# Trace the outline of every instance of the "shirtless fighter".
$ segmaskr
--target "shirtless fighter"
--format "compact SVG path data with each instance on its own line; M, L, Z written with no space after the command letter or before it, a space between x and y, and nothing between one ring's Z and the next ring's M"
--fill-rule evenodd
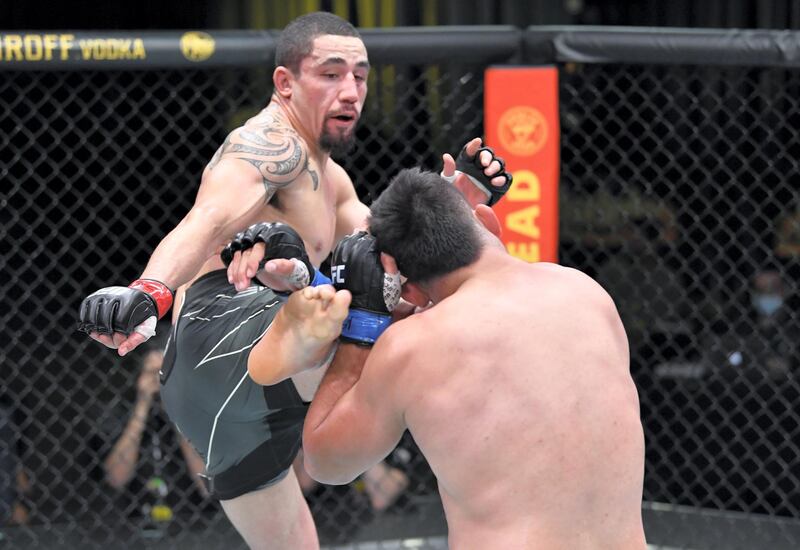
M341 342L335 359L325 375L307 415L303 436L306 469L311 476L324 483L345 484L388 454L408 428L436 474L449 528L449 545L455 549L502 548L564 550L643 550L646 546L641 513L644 461L644 441L636 389L630 375L628 341L613 301L599 285L579 271L552 264L528 264L509 255L499 240L499 223L491 209L479 205L474 212L460 194L435 174L411 170L401 172L371 208L370 232L348 236L335 248L331 268L338 274L337 287L353 290L352 305L369 310L382 310L381 293L363 291L364 251L372 250L376 266L378 250L385 253L383 264L389 274L398 271L407 278L402 297L421 306L432 302L434 306L391 325L371 347Z
M343 169L330 158L331 152L348 150L366 96L369 61L360 35L349 23L329 13L314 13L297 18L285 28L277 45L273 98L263 111L230 134L205 169L195 203L183 220L158 245L140 278L126 287L105 287L85 299L80 308L80 329L123 356L154 334L155 322L172 307L174 288L189 286L185 296L179 289L173 318L177 320L161 375L163 403L172 420L203 457L212 488L229 518L251 547L302 549L318 547L312 518L289 466L299 445L303 418L322 371L318 370L266 389L254 384L247 375L247 360L252 345L264 334L281 302L268 288L248 288L260 262L238 262L244 268L228 277L218 253L237 233L257 222L286 222L296 229L308 254L308 262L274 259L260 272L261 279L280 291L301 286L316 276L314 268L325 259L336 241L364 223L369 209L358 201L352 182ZM474 139L461 154L479 163L486 178L504 185L506 178L491 177L500 171L500 163ZM454 183L474 188L464 177Z

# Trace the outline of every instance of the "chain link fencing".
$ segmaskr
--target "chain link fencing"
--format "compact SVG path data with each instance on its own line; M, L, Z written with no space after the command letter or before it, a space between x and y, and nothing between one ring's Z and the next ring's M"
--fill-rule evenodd
M581 268L601 283L615 299L629 336L632 372L639 391L646 442L645 500L717 510L793 518L800 514L800 460L799 416L795 405L800 394L800 368L796 250L798 223L798 90L800 71L743 67L604 65L567 66L561 73L562 166L561 193L561 262ZM724 523L717 525L720 538L699 547L752 548L760 544L726 539ZM770 548L798 546L796 528Z
M700 59L693 64L560 63L561 132L560 262L586 271L604 285L618 305L630 339L632 371L639 389L647 444L644 500L688 507L788 519L800 517L798 490L798 378L797 254L800 249L798 202L798 71L784 68L715 66ZM261 66L202 69L5 71L0 86L0 173L2 177L2 323L0 427L13 427L14 437L4 438L3 456L16 457L17 465L0 472L0 485L16 493L18 525L0 530L12 547L235 547L239 540L217 504L207 499L189 474L179 438L154 399L148 404L140 375L147 349L121 359L75 331L77 306L92 289L136 279L157 243L190 209L202 170L226 135L268 103L272 68ZM370 90L354 151L339 160L354 179L359 196L369 204L400 168L419 165L438 170L442 151L454 152L470 138L483 133L483 71L489 62L454 54L455 62L433 64L386 61L371 49ZM307 495L324 545L444 534L445 528L434 477L408 435L379 474L342 487L309 486ZM109 460L123 436L141 432L141 451L135 474L115 490ZM684 522L667 529L653 522L648 527L674 537L686 531ZM408 483L385 512L387 494Z

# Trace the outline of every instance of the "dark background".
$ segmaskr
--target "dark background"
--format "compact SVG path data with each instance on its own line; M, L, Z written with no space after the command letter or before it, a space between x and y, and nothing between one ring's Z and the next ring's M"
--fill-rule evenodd
M800 507L797 458L800 422L792 409L800 394L795 369L777 379L754 363L740 372L713 370L698 378L660 377L656 366L669 361L699 361L707 348L719 347L738 319L752 333L754 326L747 288L752 274L774 260L776 221L797 207L799 72L779 69L562 64L561 68L562 176L560 261L597 277L608 271L619 286L611 291L619 305L642 302L652 331L631 335L633 371L639 388L649 449L645 499L712 508L797 517ZM14 343L0 350L3 392L20 408L21 459L33 476L32 523L69 522L88 511L99 525L108 501L96 472L101 456L91 453L89 404L106 403L98 390L130 392L137 357L123 363L73 331L75 307L87 290L136 278L152 248L190 206L200 171L229 129L266 102L269 91L269 66L257 71L159 71L47 73L1 73L0 166L3 178L1 224L2 339ZM358 26L504 24L517 26L577 24L798 29L800 5L794 2L540 2L230 2L164 2L69 4L5 3L0 6L0 30L280 28L309 4L345 15ZM398 168L418 164L435 169L438 154L482 133L482 66L463 67L445 66L432 86L425 67L395 68L391 78L377 66L357 150L345 163L367 203ZM668 206L679 237L660 240L658 205ZM660 329L659 322L680 316L683 328L674 335ZM774 264L796 281L797 258ZM420 463L420 493L432 493L433 485ZM632 243L619 232L640 231L650 244ZM786 321L787 341L798 325L796 309ZM444 98L440 113L433 109L432 88Z
M224 29L280 29L293 17L315 9L333 11L360 26L471 25L505 24L523 27L530 25L622 25L686 27L800 29L800 4L792 0L616 0L496 0L395 0L335 1L261 0L219 2L207 0L72 2L24 2L17 0L0 4L0 29L11 30L68 29L78 30L111 29L178 29L191 28Z

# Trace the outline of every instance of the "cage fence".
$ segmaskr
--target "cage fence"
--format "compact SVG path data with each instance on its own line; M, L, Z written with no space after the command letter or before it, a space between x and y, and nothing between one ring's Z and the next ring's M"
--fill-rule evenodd
M750 541L730 526L757 520L771 548L792 547L799 539L793 521L800 516L798 444L798 295L800 114L800 70L770 62L716 63L700 49L674 63L608 58L586 62L554 57L560 69L561 168L559 262L585 271L606 287L618 306L630 340L631 369L639 391L647 445L644 495L646 527L659 538L747 548ZM224 67L50 70L4 69L0 89L0 148L3 300L2 401L3 456L15 457L17 466L0 473L0 482L17 501L18 524L0 530L11 548L143 546L162 547L234 547L238 539L216 503L204 497L187 472L178 436L155 399L146 416L138 471L122 491L110 487L104 462L135 413L138 378L147 349L121 360L75 331L77 304L92 289L135 279L159 241L191 207L202 169L229 132L266 105L271 89L271 66L244 64ZM399 169L416 165L438 170L442 152L454 152L469 139L483 134L483 70L498 58L476 58L458 45L427 63L411 54L403 63L402 43L390 54L371 54L370 90L353 151L338 159L352 177L360 198L370 204ZM379 477L364 476L347 487L309 486L306 493L324 545L399 549L409 537L422 537L430 548L443 548L446 529L434 477L412 439L406 434ZM507 62L528 60L521 46L504 56ZM436 47L420 35L413 48Z

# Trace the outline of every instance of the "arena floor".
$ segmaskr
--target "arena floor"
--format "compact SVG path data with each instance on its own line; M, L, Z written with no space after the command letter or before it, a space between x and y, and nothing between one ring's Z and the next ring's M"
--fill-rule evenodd
M656 503L644 503L643 515L649 550L795 550L800 547L800 520L784 519L749 514L733 513L669 506ZM414 499L414 513L389 513L375 517L352 534L348 543L330 543L322 533L322 550L447 550L446 525L441 505L434 496ZM106 538L98 548L144 548L158 550L185 550L200 548L207 550L247 550L244 544L228 522L221 522L222 527L212 534L183 532L180 539L136 541L130 539L110 540ZM25 534L17 528L0 528L0 548L6 543L15 548L69 549L91 547L98 537L92 536L92 527L70 532L67 526L54 525L49 529L31 527Z
M746 550L762 549L777 550L797 550L800 546L800 521L748 514L703 510L699 511L693 508L668 506L657 503L644 503L643 516L647 538L649 543L648 550ZM437 500L433 498L428 502L416 501L417 517L401 516L389 516L379 517L359 531L352 543L345 545L329 545L325 550L439 550L447 548L446 539L442 534L446 528L443 512Z

